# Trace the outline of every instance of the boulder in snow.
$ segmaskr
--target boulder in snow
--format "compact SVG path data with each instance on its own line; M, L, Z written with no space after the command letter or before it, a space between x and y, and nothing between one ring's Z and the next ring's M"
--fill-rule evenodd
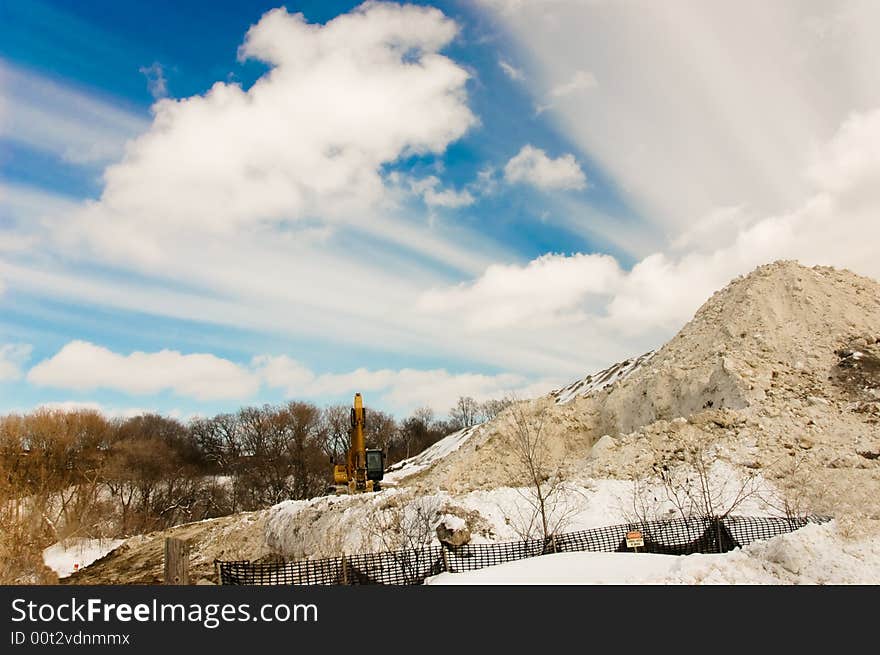
M468 543L472 537L465 521L459 517L452 515L445 515L436 528L436 533L439 541L443 544L452 548L457 548Z

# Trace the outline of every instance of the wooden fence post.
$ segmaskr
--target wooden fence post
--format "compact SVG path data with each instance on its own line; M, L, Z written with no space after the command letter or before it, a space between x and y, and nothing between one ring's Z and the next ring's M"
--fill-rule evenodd
M444 572L450 572L447 553L445 546L441 546L442 558L444 568Z
M349 585L348 567L347 558L343 553L342 558L342 579L343 585Z
M164 585L189 585L189 542L184 540L169 537L165 539L164 562Z

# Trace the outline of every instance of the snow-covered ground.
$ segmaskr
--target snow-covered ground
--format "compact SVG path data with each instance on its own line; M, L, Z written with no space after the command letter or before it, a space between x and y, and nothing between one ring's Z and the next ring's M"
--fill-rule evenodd
M414 512L440 517L457 516L467 522L473 544L520 540L528 532L535 537L540 531L536 522L533 491L527 487L506 487L455 494L443 491L430 494L417 494L404 487L387 488L376 494L329 496L297 501L286 501L271 508L267 519L266 540L269 546L288 557L303 558L335 557L343 553L374 552L388 547L388 538L377 541L370 527L387 522L389 507L408 517ZM637 521L633 503L636 487L632 481L600 478L566 481L547 501L548 523L551 530L562 533ZM676 508L665 498L662 487L646 487L637 493L658 499L652 504L649 518L660 519L676 516ZM722 462L716 462L709 475L715 489L722 490L726 481L734 481L729 487L730 494L738 490L739 472ZM737 507L735 514L754 516L777 514L756 494ZM724 498L720 493L716 500L722 505ZM433 535L433 528L426 533ZM432 543L439 543L434 536Z
M818 525L812 524L792 533L757 542L721 555L697 554L686 556L616 553L565 553L532 558L466 573L445 573L426 580L426 584L460 585L663 584L880 584L880 539L875 537L858 540L845 539L839 534L835 522Z
M66 577L96 561L122 544L125 539L99 539L75 538L56 543L43 550L43 559L46 565L54 571L61 578Z

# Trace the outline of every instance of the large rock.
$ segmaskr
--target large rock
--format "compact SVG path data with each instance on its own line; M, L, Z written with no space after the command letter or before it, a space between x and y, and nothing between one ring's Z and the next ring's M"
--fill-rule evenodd
M465 521L459 517L452 515L445 515L436 528L436 533L439 541L443 544L452 548L457 548L468 543L472 537Z

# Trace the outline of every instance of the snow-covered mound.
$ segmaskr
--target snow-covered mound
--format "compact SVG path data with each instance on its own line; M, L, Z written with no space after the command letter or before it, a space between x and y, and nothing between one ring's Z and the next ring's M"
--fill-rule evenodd
M564 553L531 558L466 573L445 573L426 580L426 584L456 585L501 584L527 585L532 584L784 584L880 584L880 539L849 540L841 536L832 524L812 524L794 532L751 544L721 555L696 554L685 556L615 553Z
M433 444L425 450L414 456L396 463L387 469L384 476L383 482L387 484L395 484L404 478L424 470L451 453L459 449L463 443L480 429L480 425L475 425L450 434Z
M835 391L827 378L840 359L836 353L845 347L860 351L880 338L880 284L847 271L823 267L807 268L793 262L778 262L760 267L716 292L696 313L693 319L643 366L620 383L595 397L601 408L600 430L604 433L627 433L656 421L690 416L706 409L744 410L799 397L803 392L826 395Z
M293 558L319 558L412 547L414 532L434 545L439 544L434 530L439 522L458 523L450 517L460 518L471 534L471 542L478 543L521 540L528 531L534 538L537 526L528 527L534 517L528 486L476 490L457 494L441 491L427 493L404 487L386 489L379 493L320 497L306 500L283 502L271 508L266 524L266 541L274 551ZM565 482L547 503L549 525L555 532L572 532L631 522L639 518L633 514L632 500L637 487L633 481L616 479L574 479ZM717 462L710 468L708 481L720 491L728 480L734 481L726 491L734 494L741 486L741 473L723 462ZM752 516L773 515L773 510L756 493L738 507L737 513ZM663 497L663 487L655 486L645 491L661 499L651 518L668 518L676 515L675 506ZM715 499L719 504L730 501L719 493ZM756 482L770 490L762 479Z
M584 398L609 387L626 378L646 363L657 351L650 351L640 356L625 360L598 372L591 374L560 389L552 391L550 395L556 399L557 404L565 404L579 397Z

